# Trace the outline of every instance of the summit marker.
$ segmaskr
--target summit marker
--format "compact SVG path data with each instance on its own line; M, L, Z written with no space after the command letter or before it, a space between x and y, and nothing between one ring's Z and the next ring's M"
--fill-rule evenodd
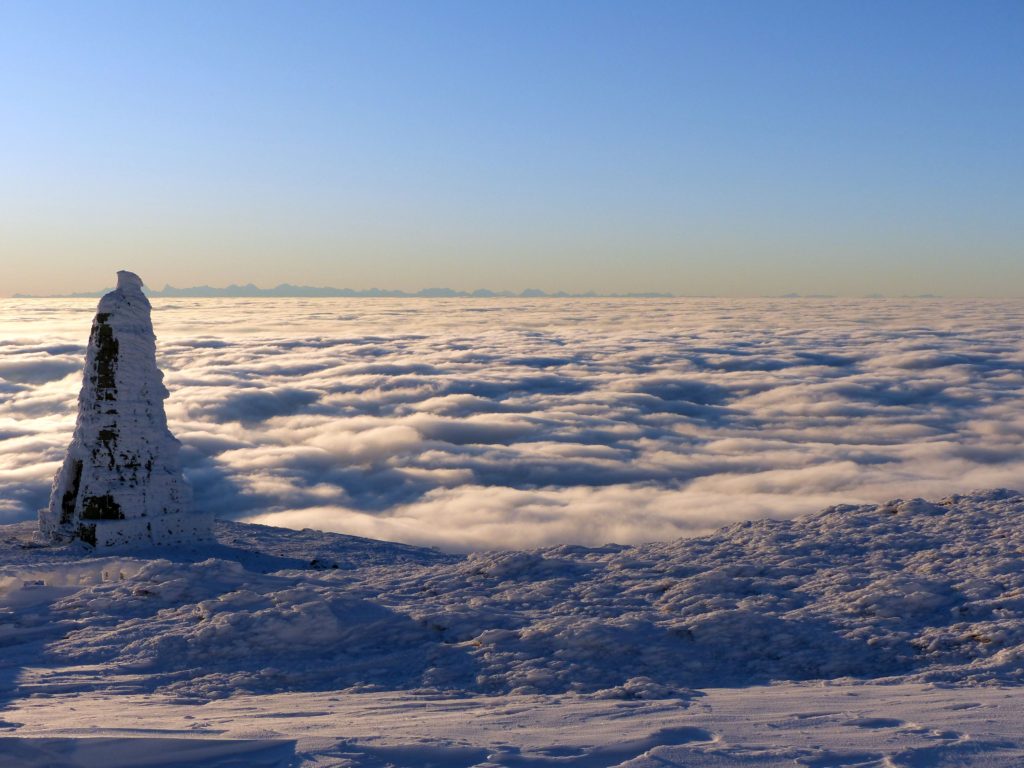
M192 490L182 473L179 456L180 444L168 430L163 402L169 395L156 362L150 303L142 290L142 280L132 272L118 271L117 288L101 298L90 334L76 425L63 465L54 479L49 506L39 512L40 535L58 544L77 540L98 549L159 545L181 545L211 540L212 515L192 510Z

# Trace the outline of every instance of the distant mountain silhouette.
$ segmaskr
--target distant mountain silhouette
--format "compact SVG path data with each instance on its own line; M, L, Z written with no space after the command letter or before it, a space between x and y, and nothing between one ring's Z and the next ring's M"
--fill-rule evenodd
M285 283L272 288L262 288L251 283L244 285L232 284L222 289L204 285L187 288L177 288L166 284L162 290L146 290L147 295L154 297L342 297L375 298L499 298L503 297L520 298L672 298L673 294L656 292L603 294L594 292L578 293L557 292L551 293L538 289L527 289L519 292L479 289L472 291L464 291L441 287L427 288L414 292L373 288L367 289L356 289L292 285ZM109 292L108 288L92 292L80 292L58 295L45 295L15 294L13 298L86 298L99 297Z

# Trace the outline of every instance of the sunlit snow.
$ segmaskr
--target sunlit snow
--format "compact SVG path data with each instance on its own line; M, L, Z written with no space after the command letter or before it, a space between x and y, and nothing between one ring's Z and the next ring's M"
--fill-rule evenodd
M872 506L841 506L797 520L740 523L708 537L632 547L562 547L463 556L325 533L221 522L218 545L93 557L80 543L62 549L34 547L31 523L0 527L0 624L4 651L0 676L9 683L0 747L39 767L61 750L80 749L79 765L180 765L189 753L204 765L335 766L638 766L805 765L1018 765L1024 757L1015 692L1024 679L1024 495L990 490L931 502L917 499ZM132 763L154 747L180 762ZM123 709L110 710L112 693Z

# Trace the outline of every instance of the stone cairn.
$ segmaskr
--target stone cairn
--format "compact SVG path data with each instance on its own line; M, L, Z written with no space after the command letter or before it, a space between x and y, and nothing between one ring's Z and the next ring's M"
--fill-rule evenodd
M101 298L90 334L76 425L63 465L55 477L48 508L39 512L40 535L56 544L80 541L98 550L155 545L184 545L212 540L212 515L193 511L191 488L182 473L179 456L180 444L168 430L163 402L169 395L156 362L150 303L142 291L143 281L131 272L119 271L117 288Z

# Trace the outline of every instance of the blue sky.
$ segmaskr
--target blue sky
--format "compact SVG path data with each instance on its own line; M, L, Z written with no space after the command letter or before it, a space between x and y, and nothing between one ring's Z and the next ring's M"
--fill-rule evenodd
M591 2L328 2L3 3L0 7L0 260L0 294L100 288L111 283L113 269L131 267L152 284L296 283L415 289L425 287L623 291L663 290L684 294L756 295L770 293L1024 295L1024 4L1017 2Z

